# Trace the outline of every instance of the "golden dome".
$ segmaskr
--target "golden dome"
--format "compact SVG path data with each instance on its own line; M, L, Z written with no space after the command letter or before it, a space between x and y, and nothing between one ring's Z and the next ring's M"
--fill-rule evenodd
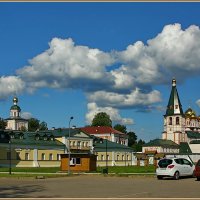
M196 115L195 111L190 108L188 109L187 109L185 113L186 117L196 117Z

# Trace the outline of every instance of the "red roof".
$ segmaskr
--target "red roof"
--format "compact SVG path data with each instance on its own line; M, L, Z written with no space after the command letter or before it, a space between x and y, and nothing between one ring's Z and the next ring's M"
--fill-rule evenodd
M80 128L82 131L88 134L105 134L109 133L116 134L123 134L123 135L125 134L121 132L112 128L113 127L103 126L96 126L98 127L92 126L87 126L89 127L84 127Z

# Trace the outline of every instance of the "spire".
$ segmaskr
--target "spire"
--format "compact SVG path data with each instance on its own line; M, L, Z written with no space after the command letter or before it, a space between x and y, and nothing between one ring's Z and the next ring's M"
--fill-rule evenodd
M176 88L176 80L174 77L172 80L172 87L170 96L166 112L166 116L167 115L169 116L177 114L183 115L183 112L181 103L179 97L178 92Z

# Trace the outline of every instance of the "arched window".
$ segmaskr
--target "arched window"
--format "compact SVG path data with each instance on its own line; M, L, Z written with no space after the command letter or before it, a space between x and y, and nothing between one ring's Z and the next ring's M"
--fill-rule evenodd
M169 125L172 125L172 117L170 117L169 120Z
M180 124L179 117L176 117L176 125L179 125Z

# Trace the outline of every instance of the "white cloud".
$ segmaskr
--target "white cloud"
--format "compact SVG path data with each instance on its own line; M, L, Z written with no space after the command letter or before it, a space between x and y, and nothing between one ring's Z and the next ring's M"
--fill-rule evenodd
M18 94L22 92L25 88L25 84L19 77L15 76L6 76L8 77L3 76L1 77L0 78L0 99L5 99L9 97L10 96L15 96L13 95Z
M21 117L25 119L29 119L33 117L33 115L31 113L27 112L22 112L21 115Z
M196 101L196 103L200 108L200 99Z
M161 102L161 96L159 91L155 90L152 91L148 93L142 93L137 87L136 89L131 91L129 94L122 94L111 92L102 91L98 91L93 93L88 94L88 97L89 101L98 103L97 104L97 105L114 107L118 108L122 107L124 108L140 106L145 106L156 103Z
M117 109L110 107L98 107L96 103L88 103L88 113L86 115L86 122L87 124L91 124L92 121L95 115L100 112L105 112L109 115L111 120L112 120L113 123L119 123L125 125L129 125L134 124L134 120L130 118L122 118L119 113L118 109Z
M172 76L176 78L178 82L184 81L185 79L200 75L200 30L198 26L192 25L183 30L180 24L171 24L165 26L161 32L153 38L149 39L146 43L141 41L137 41L133 44L128 45L126 49L122 51L115 50L111 52L104 52L99 49L86 46L76 45L72 39L67 39L53 38L49 44L49 48L29 61L29 65L17 70L17 76L0 77L1 99L6 98L16 92L18 93L27 90L31 92L39 88L47 87L58 89L66 89L70 88L83 90L87 96L90 103L95 103L96 107L88 112L87 119L91 119L91 116L95 110L107 110L112 114L112 118L116 117L119 121L124 119L119 115L119 111L115 108L139 108L151 110L152 105L161 101L161 96L159 91L152 89L156 85L170 83ZM117 67L109 71L109 66L113 65Z
M72 39L64 39L54 38L49 44L49 49L30 60L30 66L25 66L24 68L17 70L17 74L21 76L27 82L29 82L29 86L33 88L51 87L52 88L66 88L73 87L84 88L84 85L88 85L88 88L91 82L96 82L96 85L104 79L104 82L106 82L108 74L106 71L106 67L112 64L115 60L108 54L103 52L98 49L91 49L86 46L76 46Z

